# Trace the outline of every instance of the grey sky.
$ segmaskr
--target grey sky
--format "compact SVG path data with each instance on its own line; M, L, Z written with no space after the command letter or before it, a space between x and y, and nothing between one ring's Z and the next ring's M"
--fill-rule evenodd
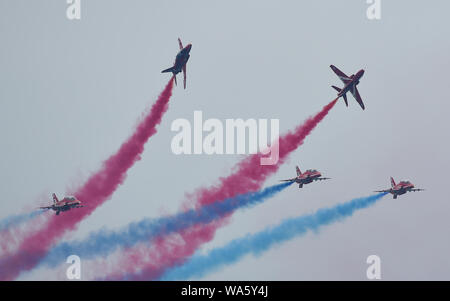
M365 280L367 255L376 254L381 257L383 280L450 280L449 200L446 189L450 167L448 82L450 40L449 1L382 0L382 20L370 22L366 17L366 0L336 1L130 1L82 0L81 21L66 20L66 1L0 1L0 135L2 142L0 161L1 218L48 202L52 191L62 196L84 181L128 137L142 112L153 102L170 77L159 72L170 66L178 49L176 37L193 44L188 69L187 91L177 87L158 133L149 142L140 162L129 171L127 180L107 203L96 210L69 238L81 238L100 227L116 228L135 220L175 212L183 202L185 193L212 183L239 160L241 156L173 155L170 149L172 121L178 118L192 119L194 110L202 110L205 118L279 118L281 132L291 129L335 97L335 92L329 85L343 86L328 66L334 64L350 75L363 67L367 71L358 87L367 107L363 112L351 96L348 108L340 101L325 120L266 184L270 185L295 173L294 166L298 163L302 169L316 168L334 180L307 185L302 191L292 187L256 208L235 214L230 224L217 232L215 239L201 248L207 250L223 245L234 238L263 229L284 219L357 197L388 187L391 174L396 180L409 179L426 192L406 194L395 200L388 196L374 207L360 212L343 222L327 227L317 234L309 234L274 248L258 257L248 256L241 261L207 276L205 280ZM49 271L36 270L20 279L46 279L52 277Z

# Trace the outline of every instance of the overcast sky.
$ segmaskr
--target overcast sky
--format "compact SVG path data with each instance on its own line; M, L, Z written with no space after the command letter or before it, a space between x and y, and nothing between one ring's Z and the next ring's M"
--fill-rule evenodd
M382 280L450 280L450 206L447 188L449 168L449 98L450 40L449 1L382 0L381 20L367 20L365 0L332 1L155 1L81 0L81 20L70 21L66 17L66 1L0 0L0 129L1 145L0 168L0 218L48 203L53 191L62 197L85 180L131 133L143 111L151 105L171 76L160 71L170 67L178 50L177 38L193 44L188 69L187 89L177 86L157 134L147 144L141 161L129 170L127 180L107 202L81 223L77 231L64 239L80 238L101 227L118 228L132 221L177 212L184 200L184 194L213 183L243 157L236 155L174 155L169 146L175 133L169 129L173 120L184 117L192 122L194 110L203 110L203 118L279 118L281 133L293 128L334 98L336 92L329 85L343 86L328 65L334 64L350 75L362 68L367 70L358 88L367 108L363 112L350 95L348 109L341 100L307 140L266 184L271 185L295 175L295 164L302 169L315 168L333 180L310 184L300 191L295 185L253 209L237 212L229 225L219 230L213 240L201 248L206 251L249 233L255 233L286 218L308 213L389 187L389 177L410 180L426 192L405 194L394 201L391 196L343 221L277 246L257 257L251 256L206 276L204 280L366 280L367 256L375 254L381 257ZM51 272L38 269L20 279L50 279Z

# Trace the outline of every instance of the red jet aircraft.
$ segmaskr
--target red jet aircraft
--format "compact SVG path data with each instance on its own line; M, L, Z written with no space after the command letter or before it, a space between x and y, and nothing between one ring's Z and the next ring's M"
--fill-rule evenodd
M389 189L377 191L374 192L388 192L392 194L393 194L393 199L396 199L398 195L402 195L406 193L407 192L424 191L424 189L417 189L413 187L415 187L411 182L406 180L402 181L397 184L395 182L393 178L392 177L390 178L391 182L391 188Z
M302 188L304 184L308 184L314 181L326 180L331 178L323 178L321 177L321 173L316 170L311 169L307 170L303 173L300 170L298 166L296 166L297 177L290 179L285 180L281 180L281 181L286 182L295 182L299 184L299 188Z
M177 83L176 76L179 72L183 71L184 77L184 90L186 87L186 65L188 61L190 56L190 52L192 45L193 44L188 44L184 49L181 41L179 37L178 39L180 50L176 57L173 67L171 67L162 71L162 73L168 72L172 72L174 77L175 83L176 85Z
M39 208L42 209L51 209L55 211L57 216L62 211L67 211L73 208L79 208L84 207L79 200L78 200L74 197L65 197L63 200L59 201L55 193L52 194L53 199L53 203L51 206L41 207Z
M350 77L345 74L336 67L334 65L330 65L331 68L344 84L344 86L342 89L335 86L331 86L338 91L338 97L343 97L346 105L348 108L348 103L346 93L350 91L350 92L359 104L364 111L365 107L358 90L357 86L365 71L363 69L359 70L356 74L351 75Z

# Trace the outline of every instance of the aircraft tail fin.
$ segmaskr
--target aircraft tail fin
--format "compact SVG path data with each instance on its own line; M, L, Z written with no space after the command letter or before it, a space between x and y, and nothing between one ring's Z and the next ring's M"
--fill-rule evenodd
M300 176L301 175L301 171L298 166L296 166L296 170L297 176Z
M176 74L173 75L173 76L175 84L176 85L177 85L177 81Z
M333 85L331 87L335 89L335 90L339 92L342 90L340 88Z
M393 178L393 177L390 178L391 182L391 187L394 187L396 184Z
M58 202L59 201L55 193L52 194L53 202L54 204Z
M346 93L345 95L344 93L343 98L345 103L348 108L348 102ZM338 87L333 85L332 88L339 92L343 91L342 90L342 89Z

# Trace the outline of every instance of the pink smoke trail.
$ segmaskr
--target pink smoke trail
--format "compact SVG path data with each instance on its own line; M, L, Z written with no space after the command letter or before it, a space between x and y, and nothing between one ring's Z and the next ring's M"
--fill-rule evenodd
M52 215L41 229L25 238L20 245L19 251L8 257L0 259L0 280L11 280L16 278L23 271L31 270L44 256L52 245L59 238L69 231L74 230L80 221L87 217L99 206L111 197L114 192L125 180L127 171L141 158L140 156L144 150L144 146L148 139L156 133L156 127L160 124L163 114L168 110L168 103L172 94L173 82L173 77L168 83L149 112L137 126L131 137L123 143L117 152L104 162L100 170L92 175L83 186L81 186L74 194L86 207L80 209L67 211L61 216Z
M181 264L197 250L199 246L213 239L216 230L228 222L228 217L217 220L205 226L195 226L174 235L158 238L153 241L151 247L143 246L126 250L119 262L115 264L114 269L118 271L105 278L113 280L149 280L158 278L168 268ZM338 99L335 99L314 116L308 119L294 130L281 137L279 141L279 162L275 165L260 165L260 158L264 155L260 154L252 155L238 163L231 175L220 178L217 185L206 189L202 189L196 192L195 196L197 200L196 206L202 206L224 199L233 197L240 194L261 189L263 184L267 177L275 173L285 161L290 153L303 144L304 140L323 119L334 106Z

